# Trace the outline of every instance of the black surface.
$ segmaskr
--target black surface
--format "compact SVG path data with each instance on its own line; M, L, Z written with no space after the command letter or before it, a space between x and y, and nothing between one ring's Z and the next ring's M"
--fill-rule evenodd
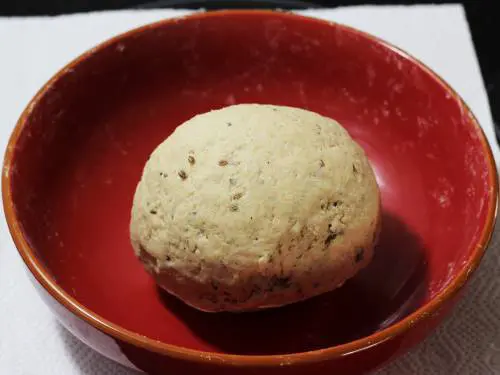
M366 4L407 4L456 3L453 1L441 1L423 0L419 1L389 0L320 0L313 1L297 0L273 0L263 1L259 0L251 1L237 0L225 1L209 0L203 1L187 0L46 0L0 0L0 16L54 15L97 10L132 8L190 8L194 9L202 7L206 9L235 8L266 8L301 9L309 7L330 7ZM480 64L484 82L487 90L498 140L500 141L500 55L496 53L500 42L498 42L500 31L498 26L500 13L500 1L488 0L473 0L469 1L463 1L472 36Z
M466 14L469 25L481 68L482 73L489 100L494 123L497 141L500 143L500 55L498 51L500 44L498 40L500 35L499 24L500 8L498 8L498 3L487 1L477 1L475 2L467 2L465 5Z
M300 8L307 4L311 6L326 6L330 7L363 4L392 4L443 3L453 3L457 1L435 0L422 0L418 1L398 0L314 0L310 1L304 0L284 0L254 1L230 0L226 1L210 0L203 1L185 0L75 0L2 0L0 3L0 15L51 15L96 10L130 8L130 7L143 6L149 7L153 6L164 7L190 7L199 8L200 6L211 9L215 8L252 7L272 7L279 3L280 7L287 8L295 7ZM488 2L487 0L471 0L470 3L477 3Z

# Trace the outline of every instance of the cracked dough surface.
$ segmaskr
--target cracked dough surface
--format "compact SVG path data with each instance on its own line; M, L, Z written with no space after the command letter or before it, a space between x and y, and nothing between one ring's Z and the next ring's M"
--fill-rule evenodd
M198 115L181 125L155 149L145 167L134 197L130 229L131 241L137 255L162 288L194 307L206 311L243 311L284 305L306 299L337 288L370 262L379 227L380 213L379 190L371 167L363 151L337 122L312 112L290 107L253 104L240 104Z

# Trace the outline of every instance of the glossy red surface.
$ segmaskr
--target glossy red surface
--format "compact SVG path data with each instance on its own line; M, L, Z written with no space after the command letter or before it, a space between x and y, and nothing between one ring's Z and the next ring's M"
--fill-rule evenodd
M10 227L20 251L37 280L50 292L44 294L67 327L81 338L89 322L117 340L122 352L134 365L154 373L166 367L187 370L213 369L204 354L175 349L173 357L164 343L210 353L216 362L244 363L241 373L265 364L269 369L299 373L325 369L359 371L371 369L422 339L440 320L479 261L489 237L495 213L497 181L493 161L483 134L460 99L428 70L400 52L367 35L345 27L283 13L253 12L209 14L148 26L107 43L84 56L56 76L37 96L21 119L8 152L4 177L8 191L4 190ZM256 313L234 314L208 314L197 311L158 290L135 257L129 243L128 228L133 193L148 155L175 127L195 114L231 104L252 102L290 105L312 110L339 120L366 151L376 171L383 202L382 234L373 264L339 290L296 305ZM120 362L110 347L86 334L85 342ZM351 347L343 345L330 352L283 357L271 356L329 348L361 339ZM219 356L215 353L246 355L250 357Z

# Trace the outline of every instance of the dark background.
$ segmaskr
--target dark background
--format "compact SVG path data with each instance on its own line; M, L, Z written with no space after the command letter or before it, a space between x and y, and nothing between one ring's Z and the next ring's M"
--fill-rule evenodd
M261 0L249 1L240 0L224 1L209 0L205 1L186 0L31 0L0 0L0 16L55 15L100 10L131 8L198 8L202 7L208 9L233 8L270 8L277 7L287 9L294 8L298 9L309 7L330 7L367 4L378 4L382 5L395 4L401 5L442 3L454 3L458 1L440 1L364 0L318 0L314 1L298 0L273 0L265 1ZM472 0L470 1L460 1L464 6L478 56L485 85L488 94L498 140L500 141L500 56L497 52L500 42L499 18L500 12L500 2L493 0Z

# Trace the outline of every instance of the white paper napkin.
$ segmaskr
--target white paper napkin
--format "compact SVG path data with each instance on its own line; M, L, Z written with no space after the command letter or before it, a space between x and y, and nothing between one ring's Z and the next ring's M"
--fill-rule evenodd
M17 18L0 18L0 149L4 150L9 135L18 117L26 104L43 83L61 67L82 52L107 38L137 26L168 17L185 14L185 11L155 10L151 11L121 11L57 17ZM25 375L63 375L80 374L103 375L129 375L137 373L117 365L94 352L76 340L57 324L54 318L35 293L25 274L21 261L10 238L2 211L0 221L0 374ZM451 84L468 103L478 118L493 146L498 161L500 152L495 142L494 131L487 98L463 9L457 5L440 6L380 7L356 7L331 10L309 10L306 14L351 25L381 37L403 48L427 64ZM379 374L500 374L500 278L495 277L500 263L500 243L497 235L464 299L455 310L451 318L430 338L407 355L380 371Z

